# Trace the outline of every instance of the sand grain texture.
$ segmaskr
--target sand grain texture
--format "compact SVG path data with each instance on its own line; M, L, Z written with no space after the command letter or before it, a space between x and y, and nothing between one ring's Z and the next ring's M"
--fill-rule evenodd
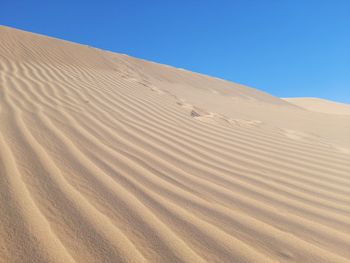
M263 92L237 84L191 72L89 47L0 26L0 263L79 262L189 262L350 262L350 116L314 113Z
M350 115L350 105L342 103L339 103L323 99L315 98L285 98L284 100L303 108L304 108L311 111L330 114L346 115Z

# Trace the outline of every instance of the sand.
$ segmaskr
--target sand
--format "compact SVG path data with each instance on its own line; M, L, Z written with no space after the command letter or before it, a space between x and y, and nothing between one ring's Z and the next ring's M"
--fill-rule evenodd
M335 102L323 99L317 98L284 98L284 100L310 111L325 113L332 114L346 115L350 115L350 105L342 103Z
M245 86L191 72L89 47L1 26L0 34L0 262L20 263L41 262L114 262L190 262L350 262L350 116L313 112L268 94Z

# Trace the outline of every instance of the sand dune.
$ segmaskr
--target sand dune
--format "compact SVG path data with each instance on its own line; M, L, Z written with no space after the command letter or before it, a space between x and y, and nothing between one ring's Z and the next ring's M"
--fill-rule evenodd
M300 107L304 108L311 111L324 113L333 114L346 115L350 115L350 105L342 103L339 103L323 99L315 98L287 98L283 99Z
M350 262L350 116L315 113L263 92L237 84L191 72L89 47L5 27L0 27L0 262L22 263L37 262L189 262Z

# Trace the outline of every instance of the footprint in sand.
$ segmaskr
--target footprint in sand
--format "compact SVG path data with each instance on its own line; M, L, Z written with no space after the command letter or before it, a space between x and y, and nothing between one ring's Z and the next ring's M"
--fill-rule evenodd
M350 156L350 149L348 148L347 148L336 146L333 147L339 152L345 154L349 154Z
M158 94L164 94L164 92L158 88L154 86L150 86L151 91L156 92Z
M228 118L230 119L225 119L231 124L236 125L244 127L255 127L259 126L264 122L257 120L250 120L238 119L234 119Z
M228 118L225 116L217 113L211 112L206 111L195 106L185 102L185 100L181 99L176 103L189 111L190 116L196 120L208 123L215 123L224 125L231 124L248 127L257 126L261 124L263 122L256 120L248 120L232 119Z
M306 133L299 131L287 129L284 129L283 132L284 135L289 138L295 140L303 140L311 138L312 136Z
M180 100L176 103L179 105L183 108L189 111L189 115L193 118L197 120L208 122L212 122L213 121L212 118L216 115L213 113L211 113L196 107L195 106L185 102L186 101L182 99L178 99Z
M305 132L287 129L283 129L283 135L293 140L306 142L310 142L323 146L323 147L332 148L339 152L346 153L349 151L350 154L350 150L349 150L345 148L340 148L336 146L334 146L331 142L326 139L314 134L307 133Z

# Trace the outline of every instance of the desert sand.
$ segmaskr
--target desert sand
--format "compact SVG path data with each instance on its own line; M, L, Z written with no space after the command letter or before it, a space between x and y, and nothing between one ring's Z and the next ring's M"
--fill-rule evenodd
M350 115L350 105L342 103L339 103L323 99L317 98L284 98L284 100L310 111L325 113L331 114Z
M350 262L350 115L314 112L308 108L309 102L294 104L255 89L223 80L82 45L1 26L0 33L0 263L145 262L185 262L190 263L213 262L315 262Z

